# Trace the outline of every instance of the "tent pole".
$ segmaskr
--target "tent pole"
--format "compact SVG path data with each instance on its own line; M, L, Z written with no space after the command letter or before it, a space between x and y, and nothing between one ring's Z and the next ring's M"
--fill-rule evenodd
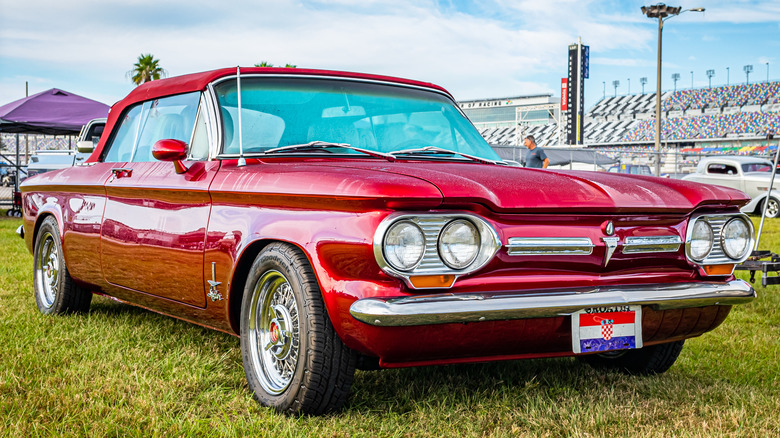
M19 154L20 148L20 142L19 135L17 132L16 137L16 158L15 162L16 166L16 177L14 181L14 192L19 192L19 180L21 176L20 153Z

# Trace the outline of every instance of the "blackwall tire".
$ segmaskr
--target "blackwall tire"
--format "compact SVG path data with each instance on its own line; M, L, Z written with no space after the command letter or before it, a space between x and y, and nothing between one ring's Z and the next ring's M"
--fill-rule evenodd
M650 346L634 350L626 350L589 355L578 356L578 359L597 369L612 369L635 375L651 375L664 373L675 363L684 345L684 340Z
M315 275L304 254L297 248L284 244L274 243L265 248L256 258L248 276L242 302L240 340L243 361L248 384L258 402L283 413L319 415L340 409L346 401L353 379L357 354L342 343L329 320Z
M62 249L61 239L57 222L53 217L49 216L42 223L36 236L34 247L34 292L37 306L42 314L61 314L88 311L92 297L92 293L75 284L69 273Z

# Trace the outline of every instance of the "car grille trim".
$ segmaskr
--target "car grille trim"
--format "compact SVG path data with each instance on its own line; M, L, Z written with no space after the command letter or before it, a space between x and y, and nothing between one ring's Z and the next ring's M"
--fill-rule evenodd
M593 251L594 245L590 238L584 237L515 237L509 238L506 246L508 255L590 255Z
M677 252L682 244L682 237L675 235L668 236L639 236L627 237L624 242L622 252L625 254L650 253L673 252Z

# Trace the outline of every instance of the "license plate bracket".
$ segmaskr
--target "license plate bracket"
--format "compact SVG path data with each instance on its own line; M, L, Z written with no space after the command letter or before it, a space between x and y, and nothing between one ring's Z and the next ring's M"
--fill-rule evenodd
M611 306L586 308L571 314L572 320L572 348L574 353L578 354L642 348L642 326L641 305L618 305Z

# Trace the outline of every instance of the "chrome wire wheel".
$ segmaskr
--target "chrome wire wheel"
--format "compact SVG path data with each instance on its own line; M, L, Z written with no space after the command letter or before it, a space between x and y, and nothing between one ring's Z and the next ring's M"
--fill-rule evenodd
M260 384L267 393L277 395L285 391L293 380L298 362L300 349L299 306L292 289L286 277L278 271L270 270L262 275L255 287L249 311L250 358Z
M35 277L37 287L36 290L39 295L40 303L47 308L51 308L55 301L59 285L59 280L60 260L57 243L55 241L55 237L49 232L45 232L38 240L39 247L37 253Z

